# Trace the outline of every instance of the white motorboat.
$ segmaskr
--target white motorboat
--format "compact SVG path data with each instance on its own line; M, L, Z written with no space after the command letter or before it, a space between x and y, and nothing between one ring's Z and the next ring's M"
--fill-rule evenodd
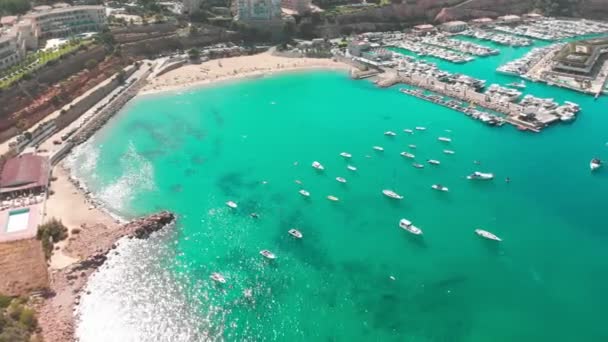
M424 165L422 164L417 163L413 163L412 166L416 168L424 168Z
M494 174L490 173L484 173L476 171L474 173L468 176L467 175L467 179L472 180L491 180L494 178Z
M298 239L299 239L303 238L303 234L299 231L296 229L290 229L288 232L289 234Z
M515 82L507 84L509 86L524 89L522 88L526 88L526 84L525 81L521 80L520 82Z
M446 154L452 155L455 154L455 151L451 150L443 150L443 153Z
M399 226L403 229L415 235L422 235L422 230L419 228L414 226L409 220L405 219L401 219L399 223Z
M419 126L415 127L416 130L421 131L425 131L426 129L427 128L422 126Z
M336 177L336 181L340 182L341 183L347 183L347 180L345 178L341 177Z
M384 151L384 148L380 146L373 146L373 149L377 151Z
M450 138L444 137L439 137L438 140L444 142L451 142L452 140Z
M414 159L415 157L415 155L407 152L401 152L400 155L407 158Z
M293 181L297 184L301 184L303 183L299 180L295 180Z
M346 152L342 152L341 154L340 152L340 156L344 157L345 158L351 158L352 156L351 154Z
M404 198L404 197L391 190L386 189L381 192L386 196L390 198L396 199L400 200Z
M326 199L329 199L331 201L339 201L339 198L335 196L331 195L330 195L326 197L328 198Z
M271 252L268 250L263 250L259 252L261 253L260 254L266 258L271 260L276 259L276 255Z
M440 161L432 159L426 161L428 162L428 163L432 165L440 165Z
M444 192L448 192L450 190L447 187L443 186L440 184L434 184L433 186L432 184L432 189L433 189Z
M412 149L416 149L418 147L416 145L412 144L408 145L408 147Z
M502 239L490 232L480 229L475 229L475 233L480 236L487 239L495 241L502 241Z
M324 170L324 166L320 163L318 161L314 161L312 164L312 167L318 170Z
M222 284L226 283L226 279L219 273L215 272L211 274L210 278L215 281Z
M357 168L356 167L351 165L347 165L347 169L348 169L352 171L357 171Z
M303 189L298 191L300 192L299 193L303 196L305 197L309 197L310 195L311 194L307 191Z
M405 133L412 134L414 133L412 129L405 129L403 130Z
M234 209L238 207L237 203L236 203L232 201L228 201L227 200L226 205L229 207Z
M384 134L384 135L389 136L396 136L397 134L395 132L391 131L386 131Z
M591 171L594 171L598 169L602 166L602 163L600 159L598 158L593 158L590 163L590 167Z

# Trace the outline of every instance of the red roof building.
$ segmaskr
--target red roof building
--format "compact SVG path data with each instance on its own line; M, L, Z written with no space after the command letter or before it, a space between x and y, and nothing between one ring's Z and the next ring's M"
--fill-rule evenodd
M7 160L0 176L0 194L4 195L8 195L15 192L34 191L43 191L48 187L50 166L47 157L38 156L34 154L29 153Z

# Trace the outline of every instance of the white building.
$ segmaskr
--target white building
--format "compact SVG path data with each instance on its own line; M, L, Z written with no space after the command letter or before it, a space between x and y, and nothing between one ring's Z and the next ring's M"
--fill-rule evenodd
M103 6L71 6L55 8L49 8L49 6L39 6L34 8L34 11L28 13L22 17L31 21L34 29L34 34L38 40L45 39L68 37L79 33L100 31L107 25L105 11Z
M521 21L521 17L516 15L504 15L506 16L501 16L497 18L498 21L506 23L512 23L519 22Z
M256 22L281 21L281 0L237 0L237 14L235 19L239 21L252 22Z

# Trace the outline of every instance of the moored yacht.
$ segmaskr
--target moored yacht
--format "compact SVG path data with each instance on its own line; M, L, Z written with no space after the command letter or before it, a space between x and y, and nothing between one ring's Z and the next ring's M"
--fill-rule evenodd
M492 233L481 229L475 229L475 233L480 236L487 239L495 241L503 241L499 237Z
M440 161L432 159L426 161L428 162L428 163L432 165L440 165Z
M521 80L520 82L515 82L507 84L509 86L510 86L523 89L524 88L526 88L526 84L525 81Z
M451 150L443 150L444 155L445 154L449 154L451 155L455 154L455 151Z
M309 197L310 195L311 194L307 191L303 189L298 191L300 192L299 193L303 196L305 197Z
M418 147L414 144L411 144L407 146L412 149L416 149Z
M590 167L591 171L594 171L601 167L602 163L600 159L598 158L593 158L590 163Z
M400 155L404 157L412 159L415 158L415 155L407 152L401 152Z
M324 170L324 166L320 163L318 161L314 161L312 164L312 167L318 170Z
M413 130L411 129L405 129L403 130L405 133L412 134L413 134Z
M444 142L451 142L452 140L450 138L444 137L439 137L438 140Z
M331 201L339 201L339 198L335 196L331 195L327 196L327 198Z
M210 275L210 277L211 279L219 283L223 283L222 284L226 283L226 279L219 273L215 272Z
M449 190L448 188L440 184L434 184L433 186L432 184L432 189L433 189L444 192L448 192Z
M303 235L299 230L295 229L290 229L288 232L289 234L298 239L304 238L303 237Z
M477 180L475 179L484 180L491 180L494 178L494 174L490 173L484 173L476 171L474 173L468 176L467 175L467 179L472 180Z
M234 209L238 207L237 203L236 203L233 201L228 201L227 200L226 205L229 207Z
M386 189L381 192L386 196L390 198L396 199L400 200L404 198L404 197L391 190Z
M377 151L384 151L384 148L380 146L373 146L373 149Z
M341 177L336 177L336 181L340 182L341 183L346 183L347 181L345 178Z
M340 156L344 157L345 158L351 158L352 156L351 154L346 152L342 152L341 154L340 152Z
M416 130L421 131L425 131L426 129L427 128L422 126L419 126L415 127Z
M352 171L357 171L357 168L356 167L351 165L347 165L347 169L348 169Z
M389 136L396 136L397 134L395 132L391 131L386 131L384 134L384 135Z
M261 249L260 254L266 258L271 260L276 259L276 255L271 252L268 250L262 250Z
M416 168L424 168L424 165L422 164L417 163L413 163L412 166Z
M415 235L420 235L422 234L422 230L419 228L414 226L411 221L410 221L406 219L401 219L399 223L399 226L403 229Z

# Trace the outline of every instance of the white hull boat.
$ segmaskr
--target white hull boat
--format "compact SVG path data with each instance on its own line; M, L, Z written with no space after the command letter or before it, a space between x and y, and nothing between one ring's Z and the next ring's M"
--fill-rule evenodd
M357 171L357 168L356 167L351 165L347 165L347 169L353 171Z
M422 230L419 228L414 226L409 220L405 219L401 219L399 223L399 226L403 229L415 235L422 235Z
M432 165L440 165L440 161L431 159L432 160L428 160L427 162Z
M426 127L418 126L414 128L417 130L420 131L425 131L426 129Z
M318 161L314 161L312 164L312 167L318 170L324 170L324 166L320 163Z
M276 259L276 255L271 252L268 250L263 250L259 252L261 253L260 254L266 258L272 260Z
M417 163L413 163L412 166L416 168L420 168L418 169L424 168L424 165L422 164Z
M492 240L495 241L503 241L499 237L492 233L481 229L476 229L475 232L478 235L486 239Z
M594 171L598 169L602 166L601 160L597 158L593 158L590 163L590 167L591 171Z
M327 198L331 201L339 201L339 198L335 196L331 195L327 196Z
M384 135L389 136L396 136L397 134L395 132L391 131L386 131L384 134Z
M415 157L415 155L407 152L401 152L400 155L407 158L414 159Z
M413 130L409 129L405 129L403 130L405 133L412 134L414 133Z
M434 184L433 186L432 184L432 189L433 189L444 192L448 192L449 190L448 188L439 184Z
M438 140L444 142L448 142L448 143L452 141L450 138L444 137L439 137Z
M381 192L386 196L390 198L400 200L404 197L391 190L388 190L386 189Z
M455 154L455 151L451 150L443 150L443 153L446 154L452 155Z
M336 177L336 181L340 182L341 183L347 183L347 180L345 178L341 177Z
M477 171L472 174L468 176L467 175L467 179L472 180L491 180L494 178L494 174L490 173L486 173L478 172Z
M290 229L288 232L289 234L298 239L299 239L303 238L303 234L299 231L296 229Z
M234 209L236 209L238 207L237 203L236 203L232 201L228 201L227 203L226 201L226 205L231 208Z
M384 148L379 146L373 146L373 149L377 151L384 151Z
M311 196L309 195L311 194L307 191L302 189L303 190L299 190L299 192L302 196L307 197Z
M219 273L215 272L211 274L210 278L215 281L222 284L226 283L226 279Z
M344 157L345 158L351 158L352 156L351 154L346 152L342 152L341 154L340 152L340 156Z
M416 149L418 147L416 145L412 144L408 145L408 147L412 149Z

